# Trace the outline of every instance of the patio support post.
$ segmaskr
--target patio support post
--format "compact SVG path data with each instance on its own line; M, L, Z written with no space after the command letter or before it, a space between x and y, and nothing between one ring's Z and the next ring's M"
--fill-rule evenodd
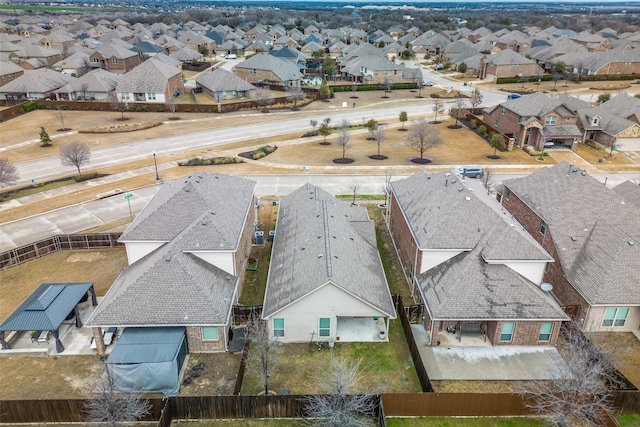
M92 330L94 339L96 344L96 348L99 355L104 355L106 351L106 349L103 338L102 328L98 327L93 327Z
M80 316L80 311L78 307L78 305L77 304L74 308L75 320L76 326L77 328L81 328L82 326L82 324Z
M1 348L4 349L11 349L11 347L7 341L5 339L5 333L4 331L0 331L0 338Z
M62 353L65 349L63 344L59 336L59 328L56 329L51 331L50 331L55 340L56 348L56 352L58 353Z
M96 292L94 288L94 287L93 283L89 289L89 290L91 294L92 304L92 306L96 306L98 305L97 300Z

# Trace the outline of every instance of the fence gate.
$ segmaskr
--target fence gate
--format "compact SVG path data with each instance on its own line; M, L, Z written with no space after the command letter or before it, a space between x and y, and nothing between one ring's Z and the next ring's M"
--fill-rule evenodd
M422 321L422 314L423 306L421 305L413 305L409 306L405 306L405 312L410 323L413 324L420 324Z

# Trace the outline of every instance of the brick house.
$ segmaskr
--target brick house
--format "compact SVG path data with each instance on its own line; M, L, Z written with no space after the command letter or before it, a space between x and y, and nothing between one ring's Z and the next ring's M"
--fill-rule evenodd
M173 66L154 59L149 59L134 69L121 76L115 90L120 99L135 102L153 102L164 103L173 98L174 94L184 92L184 87L181 70Z
M154 197L127 228L119 240L125 244L129 266L122 271L87 322L94 330L94 336L101 337L100 329L111 326L124 327L185 327L189 350L193 352L226 351L232 310L240 292L239 285L249 255L256 216L254 193L255 182L218 174L196 173L163 185Z
M578 62L579 70L581 75L623 75L640 74L640 47L633 49L613 49L595 53L587 56Z
M572 318L579 321L588 331L637 331L640 326L640 253L638 242L640 238L640 208L573 165L563 162L554 166L542 169L526 177L506 180L498 197L503 207L511 213L554 259L544 273L543 280L553 285L553 293L563 305Z
M540 76L544 75L544 70L534 61L510 49L507 49L494 54L486 55L480 59L479 75L477 77L481 79L488 79L495 80L499 78L527 77Z
M116 44L106 44L97 48L95 52L90 55L90 67L95 68L101 68L107 71L118 74L124 74L131 70L142 63L142 59L137 53Z
M565 96L552 98L542 93L535 93L488 108L483 111L483 121L487 123L506 136L513 139L516 147L531 146L539 150L543 149L545 141L553 141L556 145L574 149L577 143L581 141L583 136L583 131L579 128L580 120L579 109L589 108L589 104L576 98Z
M465 335L472 333L478 334L495 346L510 345L554 345L562 322L568 318L550 294L541 285L544 269L553 259L521 226L500 213L498 204L482 192L474 192L469 184L459 176L448 173L428 174L420 172L411 177L390 183L387 218L390 233L415 300L422 308L422 322L432 346L436 346L443 334L454 331L462 341Z
M259 84L265 84L287 86L300 86L303 76L298 67L285 59L276 57L265 52L261 52L241 62L234 67L234 73L239 77L254 85Z

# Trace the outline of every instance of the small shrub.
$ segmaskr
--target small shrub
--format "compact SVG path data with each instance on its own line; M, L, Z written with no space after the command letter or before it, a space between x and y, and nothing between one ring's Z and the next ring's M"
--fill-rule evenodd
M36 105L35 102L31 101L28 102L27 102L20 108L20 112L24 113L32 111L36 109Z
M487 133L487 131L486 126L482 125L478 127L478 132L481 136L485 136Z
M266 156L266 154L262 151L259 151L252 153L252 158L255 160L257 160Z
M200 158L194 158L190 159L186 162L183 164L186 166L201 166L205 165L205 163L204 159Z
M470 121L470 125L472 129L476 129L478 126L477 124L477 120L473 119Z
M185 110L183 111L187 112L191 112L191 109L189 108L185 108Z
M588 140L584 142L585 145L596 151L600 151L603 150L603 147L594 141L592 140Z
M311 137L319 135L318 131L316 130L314 131L309 131L303 134L302 137Z
M164 107L160 106L159 106L157 107L156 108L156 112L163 112L165 111Z
M96 172L92 172L94 173L89 173L87 174L74 176L74 178L73 178L76 182L80 182L90 180L98 177L98 173Z
M44 109L46 108L46 104L38 103L37 105L37 109Z

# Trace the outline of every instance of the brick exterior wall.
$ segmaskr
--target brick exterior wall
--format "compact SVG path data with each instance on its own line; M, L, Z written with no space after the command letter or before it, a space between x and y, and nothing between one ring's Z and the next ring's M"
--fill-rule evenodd
M506 108L504 114L502 114L502 106L497 106L491 114L483 113L483 121L489 124L504 135L512 135L517 141L522 130L522 126L519 124L520 120L520 116Z
M213 341L203 341L202 336L201 327L186 326L188 346L190 353L205 352L221 352L225 351L225 343L227 335L225 327L218 327L219 340Z
M552 292L562 306L569 306L580 305L580 310L579 319L585 319L589 310L588 304L565 278L562 266L558 258L552 236L552 230L548 226L544 235L540 231L541 223L542 219L525 204L518 196L513 193L507 198L507 193L508 187L505 185L501 201L502 205L507 209L526 230L554 259L555 262L548 264L548 267L543 276L543 281L552 284L554 288Z
M185 91L181 72L179 73L169 79L165 91L165 99L172 99L174 94L179 91L181 93Z
M520 75L529 77L534 76L541 76L544 72L541 67L534 63L532 64L518 64L518 66L514 67L510 64L506 65L496 65L491 63L487 63L486 68L486 74L494 75L497 78L519 77Z
M142 63L142 59L137 55L124 59L118 58L116 63L113 62L113 58L105 58L98 52L93 53L89 59L91 68L95 68L97 63L102 68L107 71L118 74L124 74Z
M397 252L406 277L412 282L414 281L411 275L411 269L413 266L413 272L419 272L421 259L419 255L416 260L417 245L414 239L400 207L392 191L389 202L389 231L393 240ZM414 300L419 293L415 292L413 282L411 285Z
M245 222L243 228L242 234L239 241L238 248L234 256L236 276L240 278L240 286L242 286L243 280L242 280L246 272L245 270L246 262L250 254L254 230L254 224L256 219L255 198L252 198L251 205ZM238 298L242 291L240 287L235 298ZM263 230L265 233L265 242L268 234L268 230Z
M537 321L520 321L515 323L511 342L505 342L499 340L504 322L489 322L487 329L487 339L495 346L520 346L555 345L561 326L561 322L553 322L554 324L549 341L539 341L540 328L543 322Z
M640 74L640 62L635 62L628 63L622 62L612 62L597 70L593 73L596 75L634 74Z
M268 84L283 85L284 83L276 74L271 71L267 70L254 69L244 68L237 66L234 70L235 74L239 77L254 85L259 84ZM300 85L298 81L296 85Z

